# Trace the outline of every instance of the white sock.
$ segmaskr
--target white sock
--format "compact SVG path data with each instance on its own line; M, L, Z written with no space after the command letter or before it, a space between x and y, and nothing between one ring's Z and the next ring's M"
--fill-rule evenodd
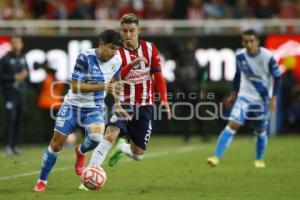
M112 145L112 143L104 138L103 138L99 144L94 150L90 161L90 165L92 165L101 166L103 163L106 157L107 153L111 147Z
M119 147L122 152L126 155L132 158L133 156L133 152L131 150L130 145L131 144L124 143L120 144L120 147Z
M139 155L135 154L131 151L130 144L129 144L124 143L119 146L121 147L119 147L122 152L133 159L133 160L137 161L141 161L143 159L144 155Z

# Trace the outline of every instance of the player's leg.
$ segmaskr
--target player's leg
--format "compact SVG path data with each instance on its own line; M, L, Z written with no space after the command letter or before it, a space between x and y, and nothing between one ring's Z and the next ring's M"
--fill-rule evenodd
M95 123L90 125L86 128L86 137L83 143L75 148L76 155L75 170L75 171L77 175L81 175L85 167L85 160L86 158L85 153L95 149L101 141L105 127L104 124L99 123Z
M245 105L245 102L238 98L234 105L230 115L228 124L227 125L223 130L219 136L216 146L216 148L213 156L207 159L207 163L211 166L215 166L219 164L219 159L221 158L225 151L229 146L235 134L244 123L246 118L246 114L247 110L245 109L247 105Z
M268 139L266 131L262 131L260 132L256 131L255 134L256 151L256 155L254 164L256 168L265 168L265 164L263 159L264 157L265 151L268 143Z
M55 122L54 133L51 141L49 146L44 152L42 161L42 165L40 174L39 179L34 188L35 192L44 192L46 188L49 175L56 162L58 154L61 150L67 139L69 134L71 134L76 124L77 120L76 121L77 116L76 112L73 107L67 104L63 104L60 109L60 110L57 115L56 121Z
M98 166L102 165L105 159L107 154L111 147L113 142L117 139L121 129L116 126L110 126L112 125L108 126L107 125L104 136L100 143L93 152L90 162L90 165L94 165Z
M89 165L94 165L98 166L102 165L105 159L108 152L112 146L112 143L118 138L119 134L121 131L126 132L127 128L127 120L122 118L123 117L118 117L114 111L112 111L109 115L109 121L108 121L104 136L103 137L100 144L99 144L93 152ZM124 110L125 109L127 108L123 106Z
M6 115L5 120L5 152L6 156L12 156L14 155L13 148L14 135L14 131L16 124L17 111L16 106L17 106L15 102L11 99L5 99L5 111Z
M85 167L85 153L89 151L93 150L101 143L105 128L104 121L104 108L85 108L80 111L80 122L78 122L80 126L85 127L87 134L86 138L83 144L79 146L76 151L76 155L77 157L75 167L75 172L79 175L81 175Z
M117 144L109 159L109 166L114 166L118 161L120 157L119 154L123 153L128 156L134 160L139 161L143 159L146 148L151 136L152 129L153 107L151 106L141 106L136 114L137 115L138 113L139 117L135 116L139 120L133 119L132 121L128 122L127 129L128 127L128 132L130 139L130 144L127 144L125 140L122 138L119 139Z
M13 139L12 149L15 155L20 155L21 153L21 152L17 145L17 140L20 134L20 130L22 130L22 118L24 107L23 109L23 104L24 103L20 102L19 103L17 106L17 111L16 120L14 128L14 135L13 137L14 141Z
M215 153L214 151L214 156L207 159L208 164L212 166L215 166L219 164L219 160L223 155L225 151L230 145L233 138L235 134L239 129L241 125L233 121L229 121L228 124L223 130L219 136L216 146Z
M40 174L39 179L34 188L35 191L38 192L44 192L46 188L49 174L50 174L56 162L57 158L58 152L60 152L63 146L67 139L67 135L62 134L56 131L55 130L51 141L49 146L44 152L42 161L42 165Z
M254 164L256 168L265 168L266 165L265 164L263 159L268 142L267 130L269 122L269 115L268 111L267 111L263 113L262 119L258 120L254 120L252 123L253 126L255 131L255 143L256 151ZM262 116L257 116L260 117Z

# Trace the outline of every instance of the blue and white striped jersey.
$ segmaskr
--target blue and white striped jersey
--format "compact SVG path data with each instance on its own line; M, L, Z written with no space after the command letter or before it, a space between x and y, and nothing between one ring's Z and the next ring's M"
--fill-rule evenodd
M255 103L259 103L268 101L271 97L273 92L273 77L280 77L281 73L279 69L278 65L274 59L270 51L265 48L261 47L259 49L259 53L253 56L248 54L245 48L240 51L236 53L237 68L237 72L240 73L240 82L238 96L245 98L251 102Z
M108 61L104 62L99 59L98 49L90 49L78 55L76 62L72 75L72 80L76 80L81 81L87 83L109 83L113 77L119 77L121 68L122 60L119 54L117 54L112 58ZM64 99L66 103L79 107L87 108L104 107L104 99L106 95L106 91L102 91L87 93L73 93L71 89L70 89Z

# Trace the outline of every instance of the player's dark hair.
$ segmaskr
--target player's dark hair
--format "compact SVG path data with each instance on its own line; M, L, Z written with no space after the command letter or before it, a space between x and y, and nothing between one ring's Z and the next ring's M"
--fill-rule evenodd
M255 36L255 38L259 39L259 37L257 33L254 29L248 29L244 31L243 31L242 35L244 36L245 35L251 35Z
M107 43L112 43L110 44L121 46L123 41L122 40L122 39L119 32L118 32L114 30L106 30L101 33L100 32L99 39L99 44L100 42Z
M124 14L121 18L121 24L125 23L128 24L135 23L133 24L139 25L139 20L138 18L135 14L131 13L127 13L129 14Z

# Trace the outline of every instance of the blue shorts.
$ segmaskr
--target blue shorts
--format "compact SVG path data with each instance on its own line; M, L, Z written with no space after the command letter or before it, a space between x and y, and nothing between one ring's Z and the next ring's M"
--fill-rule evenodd
M83 128L87 128L89 125L97 123L100 124L104 124L104 108L99 107L97 108L81 108L65 103L61 106L61 107L56 117L55 125L54 130L55 131L59 132L65 135L67 135L71 134L76 126L82 127Z
M235 102L230 114L229 120L237 123L241 125L244 125L246 120L248 120L251 124L251 125L255 130L260 132L268 129L270 114L268 107L269 106L265 103L257 104L249 102L248 100L242 97L238 97L236 101Z
M152 127L153 113L154 107L151 105L142 106L122 105L123 108L128 112L131 117L132 115L132 120L128 121L122 118L117 116L113 110L109 115L107 126L115 126L119 128L120 128L120 134L121 136L125 136L130 138L134 144L145 150L150 139L152 131Z

